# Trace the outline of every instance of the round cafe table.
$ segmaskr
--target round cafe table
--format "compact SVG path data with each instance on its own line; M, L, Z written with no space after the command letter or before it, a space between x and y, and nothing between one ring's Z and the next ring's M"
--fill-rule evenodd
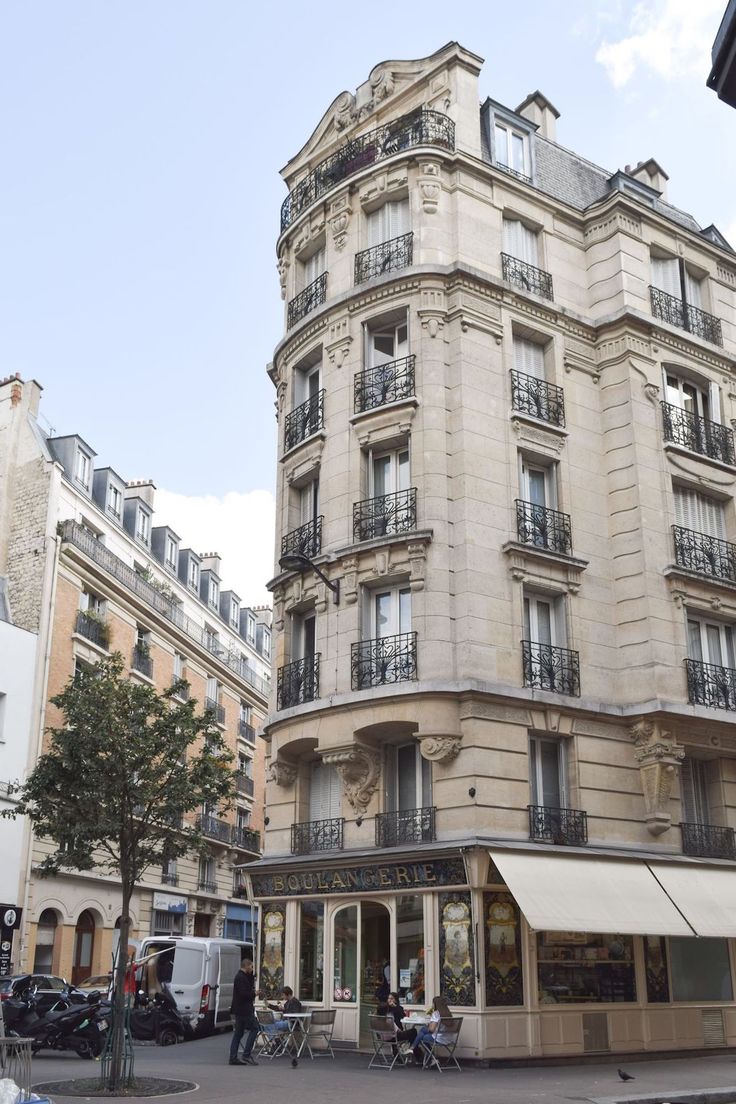
M413 1014L409 1016L402 1018L402 1025L405 1028L425 1026L430 1022L429 1016L422 1014Z
M288 1048L295 1058L300 1059L306 1046L309 1050L311 1058L311 1050L308 1046L307 1041L309 1023L312 1015L311 1011L297 1013L283 1013L283 1018L288 1022L289 1030Z

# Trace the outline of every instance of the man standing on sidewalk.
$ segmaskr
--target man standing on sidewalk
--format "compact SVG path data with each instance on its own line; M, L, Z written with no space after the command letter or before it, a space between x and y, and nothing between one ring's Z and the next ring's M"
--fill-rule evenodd
M232 1001L230 1012L234 1020L234 1027L230 1046L229 1065L258 1065L251 1052L259 1031L259 1026L254 1010L254 1001L256 996L253 961L248 958L243 958L238 972L234 980ZM243 1048L242 1058L238 1058L238 1050L246 1029L248 1031Z

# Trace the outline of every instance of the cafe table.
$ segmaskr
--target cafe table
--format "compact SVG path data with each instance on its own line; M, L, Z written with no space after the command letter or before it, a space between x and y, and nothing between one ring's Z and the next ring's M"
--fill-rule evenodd
M286 1050L290 1051L295 1058L299 1060L306 1046L311 1059L312 1055L307 1042L309 1025L312 1015L311 1011L296 1013L284 1013L283 1018L287 1021L289 1028L289 1036Z
M402 1026L407 1029L413 1027L425 1026L430 1023L430 1018L428 1015L421 1013L412 1013L410 1016L402 1018Z

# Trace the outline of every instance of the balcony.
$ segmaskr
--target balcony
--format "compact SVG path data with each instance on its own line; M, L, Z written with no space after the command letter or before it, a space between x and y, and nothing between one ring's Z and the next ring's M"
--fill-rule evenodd
M219 725L225 725L225 708L214 699L206 697L204 701L204 706L205 710L210 711L214 714L215 723Z
M681 827L683 853L692 857L712 858L736 860L736 840L733 828L705 824L682 822Z
M213 894L217 893L217 882L213 880L203 879L198 880L198 890L207 893Z
M227 844L231 841L232 827L229 823L224 820L211 815L202 815L197 817L196 822L197 829L206 837Z
M247 898L248 894L246 884L241 882L235 882L233 888L233 892L232 896L235 898L242 899Z
M248 723L240 719L238 727L238 735L250 743L255 743L256 736L254 727Z
M587 814L583 811L565 808L529 805L529 835L532 840L562 845L581 845L588 843Z
M293 530L283 536L281 543L281 556L290 555L301 555L311 559L321 551L323 516L321 515L316 518Z
M78 611L74 631L96 645L106 650L108 649L110 637L109 626L100 616L86 611Z
M553 300L553 283L551 274L519 259L502 252L502 272L504 280L520 288L549 300Z
M523 676L525 686L578 697L580 693L579 674L579 655L577 651L527 640L522 640Z
M134 647L131 662L131 668L148 678L151 679L153 674L153 662L147 645L138 645Z
M433 842L436 838L435 821L436 807L424 807L416 809L396 811L375 815L375 841L378 848Z
M650 286L651 311L654 317L678 328L682 329L719 346L723 345L721 320L657 288Z
M260 840L260 834L258 831L248 827L237 827L232 828L231 843L238 849L246 851L255 854L260 854L261 847Z
M413 233L409 232L372 247L356 254L354 264L354 280L356 285L390 272L400 270L411 265L413 260Z
M677 525L672 525L676 565L710 577L736 583L736 545L709 535L693 531Z
M162 884L176 887L178 884L178 875L175 873L167 872L163 872L161 878Z
M172 688L176 688L174 692L174 697L181 701L186 701L189 699L190 689L189 684L181 681L184 676L174 676L172 679Z
M731 465L736 464L733 431L725 426L666 402L661 402L663 421L663 431L665 440L718 461Z
M310 702L319 698L319 675L320 653L306 657L285 665L278 670L277 677L277 711Z
M416 488L410 488L405 490L364 500L353 505L353 539L357 543L390 535L412 532L416 527Z
M320 390L317 394L312 396L293 410L286 416L285 425L284 447L287 452L311 436L323 427L324 421L324 390Z
M357 414L414 396L415 364L414 354L366 370L354 376L354 412Z
M291 328L299 321L326 301L327 272L323 272L288 303L287 314L287 329Z
M244 795L252 797L254 794L254 780L242 772L236 772L235 776L236 788L237 792Z
M68 519L62 523L62 540L80 551L108 575L113 578L158 614L176 627L194 643L216 654L218 659L242 680L256 689L258 693L267 698L270 692L269 683L254 673L245 658L240 652L227 650L219 645L210 647L204 627L185 615L177 601L163 592L108 549L88 530L74 520Z
M562 388L524 373L512 369L511 373L512 397L512 409L539 419L561 428L565 426L564 392Z
M351 645L351 659L352 689L357 690L417 679L417 635L415 631L400 634L359 641Z
M688 701L692 704L702 705L706 707L736 711L736 670L692 659L685 659L688 693Z
M539 548L567 555L572 555L571 525L570 515L526 501L516 500L517 532L519 542Z
M291 191L281 207L281 229L282 233L309 206L338 184L366 167L407 149L428 146L455 151L455 124L445 115L434 111L416 110L348 142L329 157L320 162L312 172Z
M302 855L326 851L343 849L343 841L344 817L327 819L293 824L291 831L291 854Z

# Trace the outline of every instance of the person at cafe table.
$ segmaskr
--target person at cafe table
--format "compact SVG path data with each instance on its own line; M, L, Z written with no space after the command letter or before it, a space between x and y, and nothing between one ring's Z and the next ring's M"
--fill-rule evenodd
M438 1031L440 1020L444 1018L451 1018L452 1014L446 998L437 995L433 999L433 1010L428 1024L420 1027L417 1033L416 1038L412 1046L415 1064L423 1067L424 1057L422 1050L422 1043L426 1041L429 1046L435 1040L440 1043L444 1041L442 1035Z
M286 985L281 991L284 999L280 1004L266 1002L266 1007L281 1016L271 1024L262 1024L263 1032L269 1035L281 1034L289 1029L289 1024L284 1015L300 1013L304 1010L301 1002L295 997L292 988Z

